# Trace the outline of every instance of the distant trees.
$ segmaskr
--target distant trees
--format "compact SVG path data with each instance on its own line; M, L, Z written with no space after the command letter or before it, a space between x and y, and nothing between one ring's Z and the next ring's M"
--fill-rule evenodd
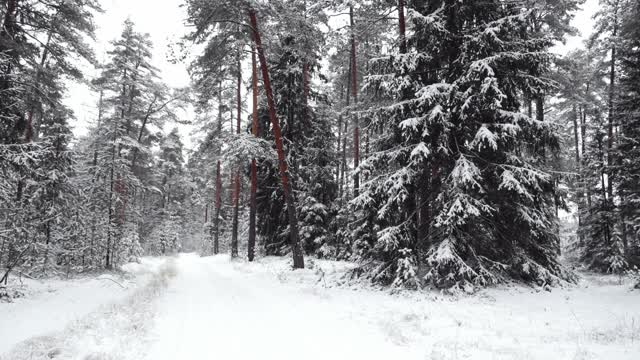
M117 256L126 244L138 246L126 239L139 238L141 234L151 233L153 228L170 220L172 201L184 192L180 179L182 163L182 145L175 131L165 136L151 132L152 126L162 126L167 119L175 118L172 108L181 100L181 94L172 92L158 80L157 70L151 65L151 43L148 35L136 32L133 23L127 20L120 38L112 43L113 48L108 51L109 59L102 67L102 75L94 82L100 93L100 119L92 134L88 146L90 150L85 161L88 182L86 186L91 197L88 205L93 209L91 241L99 243L104 249L104 267L110 268L124 260ZM160 155L154 159L152 146L160 145ZM154 217L141 215L153 213Z
M573 130L571 134L574 153L566 162L577 174L568 180L573 184L569 199L577 205L578 223L578 240L577 247L581 253L581 260L591 268L603 271L619 273L639 264L637 224L633 220L636 216L633 179L638 170L633 166L634 136L634 104L639 102L638 93L631 84L639 64L634 59L636 46L635 19L638 10L635 3L626 1L603 1L597 16L597 25L593 35L586 45L586 49L570 53L558 62L558 80L561 84L559 96L562 101L557 115L567 120Z

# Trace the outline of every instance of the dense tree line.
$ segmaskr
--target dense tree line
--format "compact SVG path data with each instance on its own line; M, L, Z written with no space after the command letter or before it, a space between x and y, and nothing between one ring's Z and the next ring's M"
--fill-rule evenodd
M565 179L572 189L568 195L576 206L578 217L578 237L574 245L580 251L582 260L590 267L598 270L619 273L640 264L638 188L638 168L635 154L638 150L637 115L639 102L637 84L638 60L638 3L633 1L603 1L596 18L597 24L594 34L587 42L585 48L571 53L559 62L556 72L557 79L560 84L558 96L562 101L558 107L557 121L566 123L570 130L565 139L572 156L568 155L564 170L575 174Z
M584 265L601 271L622 272L640 263L640 166L635 155L640 150L639 5L631 0L602 0L596 28L582 49L558 57L550 49L576 30L569 26L581 0L470 1L444 0L370 0L185 1L190 29L180 45L194 49L185 59L193 82L190 91L166 87L152 64L150 39L127 20L103 64L96 63L90 46L81 40L92 34L91 13L99 10L97 3L77 0L41 3L9 0L2 2L1 68L0 220L0 265L10 271L15 265L44 271L48 268L111 268L143 254L169 254L196 243L203 256L223 252L252 261L262 255L290 255L293 268L304 268L304 256L358 261L355 274L379 283L410 287L471 288L512 280L551 285L575 278L560 262L561 249L577 254ZM90 83L97 95L97 119L89 135L74 141L67 122L74 115L61 103L65 81L82 79L82 72L68 59L80 56L101 71ZM176 128L181 121L175 111L190 104L195 110L196 145L188 155ZM558 211L574 213L578 221L575 240L566 248L560 241Z

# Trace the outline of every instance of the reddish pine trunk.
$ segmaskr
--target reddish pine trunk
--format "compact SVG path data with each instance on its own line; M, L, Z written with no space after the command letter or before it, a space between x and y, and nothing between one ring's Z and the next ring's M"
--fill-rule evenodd
M16 30L16 23L15 19L17 7L19 0L7 0L7 9L5 13L5 16L2 30L0 31L0 35L14 37Z
M575 159L576 160L577 178L579 184L578 190L576 194L577 198L578 212L578 228L581 229L582 219L582 202L583 192L581 184L581 168L579 134L579 130L578 119L581 115L578 110L576 105L573 105L572 112L572 119L574 130ZM581 231L579 231L578 234L581 244L583 236Z
M118 209L118 225L121 226L123 225L126 219L125 216L125 211L127 200L127 192L125 182L119 175L115 184L115 191L119 196L121 203Z
M584 155L586 152L586 125L588 108L584 108L581 120L581 148L583 156L581 160L581 166L583 170L586 164ZM587 202L587 207L591 209L591 189L587 186L585 186ZM588 82L586 88L588 94L590 85Z
M239 168L236 168L234 178L233 201L232 235L231 246L231 257L238 257L238 224L239 208L240 186L240 172ZM241 69L240 52L238 52L237 59L237 111L237 116L236 133L240 135L241 121L241 112L242 108L241 99L242 76Z
M291 184L289 182L288 167L286 157L284 153L281 130L275 107L275 103L271 86L268 70L268 66L262 45L260 34L258 28L255 10L250 8L248 12L253 34L253 39L255 43L261 67L263 82L267 98L269 115L273 130L278 158L280 175L288 214L289 222L290 245L292 249L293 263L293 268L304 268L304 260L302 250L298 238L298 231L295 202Z
M406 31L406 27L404 11L404 0L398 0L399 27L400 39L400 51L403 55L407 52Z
M608 118L607 131L608 135L607 144L607 164L608 168L607 175L607 193L609 201L613 202L613 179L612 175L613 157L613 136L614 138L613 129L614 106L615 86L615 79L616 75L615 71L616 61L616 48L615 43L611 48L611 59L609 79L610 81L609 88L608 111ZM617 35L618 8L616 7L614 14L614 22L612 36L614 39Z
M308 64L305 59L303 66L303 90L304 112L304 119L306 126L311 127L311 122L309 116L310 113L308 101L310 89L309 82L309 68Z
M342 125L342 115L338 115L338 129L337 146L337 150L336 154L340 154L341 150ZM341 164L342 163L338 162L336 172L336 180L339 185L339 197L343 196L342 195L342 190L340 182L340 178Z
M233 209L232 228L231 251L231 257L238 257L238 226L239 206L240 184L240 177L239 172L236 168L235 172L233 184L233 194L232 198L233 202Z
M580 152L579 147L580 149L579 140L579 134L578 115L579 117L578 111L576 105L574 105L572 109L572 119L574 131L574 136L575 156L576 166L577 166L579 170L580 162Z
M0 31L0 39L5 39L8 41L14 37L17 31L16 20L16 16L19 0L7 0L6 10L4 17L3 25ZM10 88L11 79L10 75L12 71L11 61L6 63L6 68L2 70L1 85L1 90L6 90ZM7 46L0 46L0 52L6 52L10 57L14 57L17 55L15 49L8 48ZM3 40L1 45L5 45Z
M358 90L357 83L357 72L356 49L355 30L354 21L353 6L350 6L351 43L351 87L354 106L357 102ZM360 149L359 122L358 115L354 113L354 172L354 197L359 196L359 187L360 183L359 178L359 174L357 170L360 160Z
M213 239L213 254L219 254L219 233L221 204L222 194L222 186L221 163L218 159L216 167L216 169L214 203L214 213L211 218L212 224L211 230L211 235ZM222 133L223 117L222 94L222 86L220 81L218 87L218 118L217 131L219 137ZM217 145L216 153L218 158L220 158L220 146Z
M340 193L341 195L348 192L348 185L345 186L346 182L347 164L347 145L346 147L348 136L348 126L349 122L345 118L344 124L344 128L343 135L344 133L343 142L342 152L341 167L341 172Z
M213 227L214 232L213 253L218 255L219 251L219 234L221 203L222 182L221 169L221 163L218 159L216 169L215 195L215 208L214 229Z
M257 187L257 164L255 159L252 159L251 166L251 182L250 205L249 233L248 246L248 260L253 262L255 255L256 229L256 213L257 201L256 197ZM252 134L257 137L258 135L258 111L257 63L255 47L252 52L252 118L253 122L252 127Z

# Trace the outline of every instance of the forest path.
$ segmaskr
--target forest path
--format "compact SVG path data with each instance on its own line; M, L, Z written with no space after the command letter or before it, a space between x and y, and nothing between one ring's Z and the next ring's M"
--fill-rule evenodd
M177 276L159 302L155 328L151 335L155 343L148 355L148 360L175 359L324 359L371 359L412 358L409 348L392 343L379 326L372 326L355 317L349 310L350 306L342 307L323 294L308 287L283 283L271 274L258 271L258 266L235 263L225 256L202 258L189 254L183 254L177 260ZM359 299L358 292L352 291L353 302Z
M338 286L351 263L307 258L308 269L291 271L288 257L262 257L253 263L230 259L228 254L202 258L192 253L169 258L144 258L141 264L126 264L123 269L132 275L131 289L121 294L112 289L115 297L102 299L94 284L102 279L72 288L73 299L47 293L0 306L0 334L5 334L4 347L14 349L0 356L0 360L206 360L210 359L311 360L395 359L412 360L497 360L596 359L637 360L640 353L640 291L630 291L630 284L615 276L586 274L579 285L545 290L517 285L485 289L473 295L443 296L433 291L404 291L393 293L356 282ZM26 322L18 337L7 336L21 319ZM87 314L99 300L112 301Z

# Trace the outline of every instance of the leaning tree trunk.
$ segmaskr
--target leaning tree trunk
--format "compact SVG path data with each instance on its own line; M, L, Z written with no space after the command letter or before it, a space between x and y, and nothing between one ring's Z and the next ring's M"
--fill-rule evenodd
M289 226L290 244L292 249L293 263L293 268L304 268L304 259L303 254L298 237L298 230L296 210L293 189L289 181L288 166L283 146L281 130L275 107L275 103L268 70L268 66L262 45L260 33L258 28L256 14L254 9L250 8L248 11L253 34L253 38L258 53L264 86L267 98L269 116L273 129L279 166L279 171L286 203L289 222Z
M248 251L248 260L253 262L255 255L256 229L256 213L257 201L256 197L257 189L257 165L255 157L251 162L251 184L250 203L249 226ZM258 88L257 63L255 47L252 50L252 128L252 134L256 137L258 137Z

